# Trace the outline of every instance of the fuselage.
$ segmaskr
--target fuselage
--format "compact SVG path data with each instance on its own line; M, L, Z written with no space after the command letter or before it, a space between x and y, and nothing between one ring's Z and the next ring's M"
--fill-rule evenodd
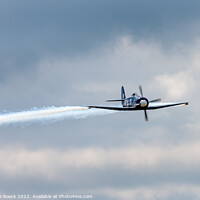
M132 107L134 108L138 106L138 107L143 108L147 107L148 105L148 100L145 98L140 96L135 93L130 97L126 98L125 99L122 103L122 106L125 107Z

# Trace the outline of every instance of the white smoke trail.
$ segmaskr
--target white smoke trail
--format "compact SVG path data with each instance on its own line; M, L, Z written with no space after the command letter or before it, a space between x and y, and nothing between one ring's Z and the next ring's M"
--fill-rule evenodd
M46 123L51 122L64 120L65 118L78 119L95 116L102 115L110 114L116 112L108 110L92 109L87 108L89 107L73 106L57 107L51 106L53 107L47 107L38 109L34 108L35 109L25 111L8 113L0 114L0 126L4 125L20 123L24 123L39 122Z

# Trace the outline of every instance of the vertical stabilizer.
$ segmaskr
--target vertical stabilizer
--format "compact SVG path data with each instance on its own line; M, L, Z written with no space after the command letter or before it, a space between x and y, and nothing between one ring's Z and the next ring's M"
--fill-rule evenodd
M125 91L124 87L122 85L121 90L121 99L124 100L126 98ZM122 101L122 106L124 106L124 101Z

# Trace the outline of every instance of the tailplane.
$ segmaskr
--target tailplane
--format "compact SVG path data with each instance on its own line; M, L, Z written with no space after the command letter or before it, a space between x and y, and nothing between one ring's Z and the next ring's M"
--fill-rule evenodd
M121 92L121 99L109 100L105 101L108 102L121 102L123 106L124 102L124 101L126 97L124 88L122 85Z

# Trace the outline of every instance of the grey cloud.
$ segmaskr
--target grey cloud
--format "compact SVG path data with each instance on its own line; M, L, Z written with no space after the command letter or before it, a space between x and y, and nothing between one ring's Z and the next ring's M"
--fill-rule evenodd
M160 97L167 101L174 100L191 100L190 106L149 112L150 122L145 124L143 112L121 113L100 117L77 120L67 120L46 125L38 124L23 127L15 126L0 127L0 147L9 149L16 148L34 151L46 149L65 151L72 148L77 149L90 147L103 148L123 148L127 146L149 145L169 148L189 142L199 141L199 111L196 107L199 97L198 91L199 77L199 45L198 41L199 30L197 26L199 22L199 1L176 1L172 2L164 1L42 1L0 1L0 23L2 30L0 34L1 41L0 50L0 100L1 110L14 111L27 110L33 107L73 105L103 104L107 98L119 98L121 85L125 85L128 95L137 90L139 83L143 85L145 95L151 99ZM2 170L0 187L2 192L56 192L91 191L100 191L96 198L103 199L116 199L116 196L106 196L106 189L111 188L117 189L123 193L127 189L136 190L141 187L138 194L143 194L145 182L147 190L160 184L164 188L166 184L171 185L175 183L189 185L196 191L199 184L199 171L191 167L178 171L176 164L169 169L160 168L157 172L140 174L116 166L90 170L69 170L77 179L73 182L58 180L54 182L42 177L23 176L18 178L14 177L8 180ZM174 196L178 199L184 195L186 199L192 199L190 189L187 194L180 190L180 194ZM154 195L160 189L152 189ZM42 172L42 168L38 164L38 171ZM82 181L77 180L80 174ZM164 199L172 199L170 195ZM176 93L181 87L181 93ZM171 189L166 190L171 194ZM106 184L106 188L102 188Z
M69 1L59 1L59 3L55 1L17 1L1 2L1 17L0 24L2 30L0 34L1 42L0 53L1 51L1 72L1 80L6 73L7 77L11 73L17 73L16 69L20 70L20 72L26 68L32 69L35 63L42 57L46 55L74 55L82 53L92 48L103 45L107 41L114 37L126 34L132 35L135 39L151 39L163 41L164 47L170 41L173 43L190 41L195 39L199 34L198 26L199 18L199 7L200 5L198 1L176 1L172 2L164 1L161 2L157 0L151 1L131 1L126 1Z
M162 50L158 44L146 43L136 43L126 36L118 43L112 42L102 49L97 50L87 55L79 56L75 58L64 57L44 58L36 67L36 73L17 74L11 76L11 80L7 79L6 83L0 87L1 93L0 101L2 110L15 111L26 110L35 107L51 106L104 104L105 100L109 98L118 98L120 95L120 88L122 83L126 88L128 96L133 92L138 90L138 84L143 84L145 95L151 99L159 97L167 98L166 94L173 86L165 88L160 82L153 83L155 77L166 72L170 72L169 77L173 79L175 73L182 71L193 70L193 59L181 53L177 55L171 54ZM6 137L1 140L2 145L19 143L28 147L40 148L53 145L62 148L74 146L97 145L101 146L118 145L126 145L127 143L148 142L153 141L163 143L167 141L174 144L190 139L195 139L187 134L189 130L187 126L188 118L191 114L190 106L166 110L161 110L148 113L152 122L144 125L144 117L142 112L124 113L117 113L110 116L91 118L80 120L68 120L54 124L50 124L43 126L36 123L23 129L19 126L9 127L1 127L3 132ZM189 79L181 79L187 86L186 91L183 91L183 95L180 100L190 100L186 94L191 91L191 85L186 81ZM60 132L55 139L56 132ZM165 101L172 100L168 97ZM198 48L193 45L193 49ZM162 138L158 137L162 133ZM187 54L191 55L190 50ZM168 126L165 125L167 120ZM194 82L198 82L196 78ZM83 130L81 134L79 130ZM181 131L181 139L179 134ZM193 78L193 71L191 75Z
M190 195L195 195L196 190L199 186L199 159L194 161L200 150L195 150L199 143L189 143L174 147L145 146L120 148L114 149L101 149L97 148L79 149L58 152L54 150L28 151L12 149L12 150L1 149L1 157L3 162L1 163L1 179L2 189L6 192L12 192L14 193L25 190L30 193L39 193L42 187L44 193L49 193L64 192L69 193L73 191L89 191L89 194L102 189L106 192L109 188L116 190L137 190L141 188L140 195L142 195L141 191L145 191L145 188L157 190L161 187L165 191L165 195L169 196L173 194L173 190L164 188L176 186L177 191L182 186L192 188ZM6 178L2 173L3 171L7 173ZM188 172L188 168L192 168L192 172ZM22 183L15 186L16 181ZM30 189L30 186L36 184L36 186ZM9 182L9 190L7 187ZM102 196L105 192L101 192ZM181 154L184 150L184 155ZM182 191L179 196L184 192ZM92 162L96 160L98 162Z

